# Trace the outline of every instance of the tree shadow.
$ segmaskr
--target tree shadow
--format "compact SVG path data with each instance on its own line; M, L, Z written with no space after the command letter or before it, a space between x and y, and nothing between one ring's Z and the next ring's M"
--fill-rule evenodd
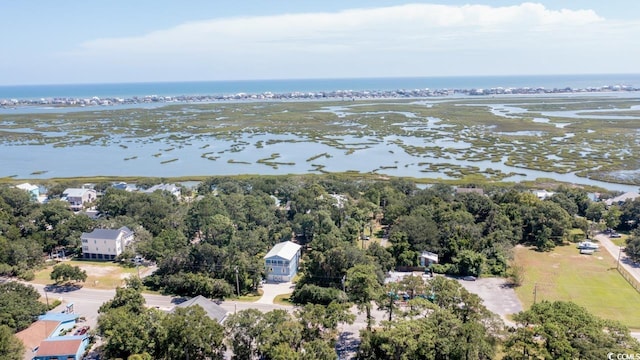
M79 284L70 283L66 283L64 284L49 284L44 287L44 288L47 292L56 293L67 293L79 290L83 287Z
M341 332L336 343L336 347L335 348L338 355L338 360L354 359L360 343L359 339L351 332L345 331L346 332Z
M174 304L180 304L190 299L187 297L182 296L180 297L174 297L171 299L171 303Z

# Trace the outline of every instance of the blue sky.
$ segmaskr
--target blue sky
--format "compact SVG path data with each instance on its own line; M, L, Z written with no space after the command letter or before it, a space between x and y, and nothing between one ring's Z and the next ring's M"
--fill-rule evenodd
M116 0L110 2L33 0L29 1L5 1L0 9L1 46L0 57L0 85L125 82L362 77L612 73L640 73L640 0L589 1L579 0L523 2L503 0L489 1L399 1L377 0L324 1L279 0L212 1Z

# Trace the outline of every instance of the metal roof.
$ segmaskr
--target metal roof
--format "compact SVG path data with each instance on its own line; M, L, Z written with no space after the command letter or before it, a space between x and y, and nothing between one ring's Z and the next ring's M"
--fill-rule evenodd
M204 296L199 295L176 306L184 308L196 305L198 305L204 309L207 314L211 319L215 319L219 324L223 322L227 315L227 311L218 305L214 302L204 297Z
M117 240L119 235L123 233L126 235L133 232L129 228L125 226L118 229L95 229L90 233L82 233L81 238L101 239L108 240Z
M300 250L301 246L297 244L290 241L287 241L276 244L265 256L265 259L273 257L278 257L289 260L293 259L296 253Z
M86 192L91 191L93 191L91 189L73 188L66 188L62 194L63 197L82 197Z

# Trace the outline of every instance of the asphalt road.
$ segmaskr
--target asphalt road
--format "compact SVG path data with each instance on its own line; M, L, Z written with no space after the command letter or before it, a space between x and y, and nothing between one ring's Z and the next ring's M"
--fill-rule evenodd
M625 269L634 277L636 281L640 282L640 265L630 260L621 248L613 243L609 237L603 234L599 234L594 237L611 255L615 259L619 259L620 266L621 266Z
M88 286L77 288L54 288L39 284L31 284L50 302L59 299L64 303L53 311L60 312L69 304L73 304L75 313L86 318L86 324L93 328L97 325L98 309L105 302L113 298L116 290L93 289ZM359 344L359 330L366 328L366 318L364 314L359 314L355 306L351 309L356 316L354 324L344 324L339 328L340 332L337 349L340 359L348 359L352 358ZM230 313L247 309L256 309L262 312L266 312L276 309L282 309L292 312L296 308L292 306L286 306L260 301L254 302L222 301L219 305ZM143 293L147 306L167 311L171 310L175 305L184 299L178 297ZM277 293L287 293L292 291L289 287L276 285L268 291L268 297L272 299ZM386 314L375 307L372 313L377 323L386 318Z

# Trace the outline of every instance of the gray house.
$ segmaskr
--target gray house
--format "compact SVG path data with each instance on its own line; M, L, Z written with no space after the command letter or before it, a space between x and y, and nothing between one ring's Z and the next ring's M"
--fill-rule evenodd
M198 305L204 309L208 317L212 319L217 321L218 323L222 323L226 319L227 315L227 311L209 299L208 299L203 296L200 295L179 304L176 307L186 308L192 306Z
M118 229L95 229L89 233L82 233L81 236L83 258L88 259L113 260L124 251L125 247L133 241L134 237L134 232L127 227L122 227Z

